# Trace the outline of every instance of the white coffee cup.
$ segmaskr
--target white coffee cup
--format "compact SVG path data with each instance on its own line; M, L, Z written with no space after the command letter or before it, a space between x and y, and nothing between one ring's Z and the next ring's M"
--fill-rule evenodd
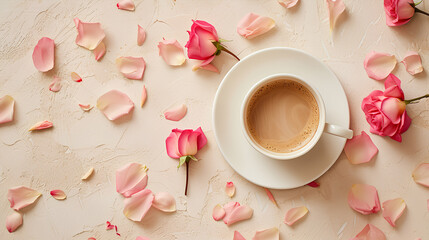
M256 83L249 91L244 98L241 109L241 123L244 136L252 147L264 155L274 159L283 160L287 160L294 159L308 152L314 147L321 137L323 132L349 139L353 137L353 131L343 127L326 123L326 114L325 105L321 96L318 91L309 84L309 83L295 75L289 74L274 74L263 79ZM319 110L319 121L316 132L306 145L292 152L284 152L282 153L271 151L263 147L254 140L248 129L246 118L247 110L250 100L255 92L272 81L280 80L281 79L285 79L296 82L303 85L309 90L316 100Z

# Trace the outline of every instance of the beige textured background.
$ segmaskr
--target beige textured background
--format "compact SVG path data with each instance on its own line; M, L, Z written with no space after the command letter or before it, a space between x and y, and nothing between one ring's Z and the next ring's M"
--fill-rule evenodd
M0 125L0 239L86 239L91 236L100 239L119 239L114 232L104 230L107 219L118 226L121 239L135 239L139 234L155 240L232 239L234 230L239 230L248 240L258 230L276 226L281 230L281 240L348 239L357 233L368 223L374 224L387 234L388 240L427 239L429 235L429 216L425 201L429 198L429 190L414 183L410 174L417 164L429 159L429 105L427 101L407 107L413 122L402 143L371 135L380 152L372 163L352 167L343 154L331 170L320 179L321 188L302 187L294 190L272 191L281 207L276 208L267 198L263 189L248 182L235 173L225 161L218 150L212 129L211 114L213 98L221 79L236 62L232 57L222 54L213 63L222 71L219 75L205 71L191 72L192 60L177 68L167 66L158 55L157 42L164 38L169 39L176 38L184 46L192 19L196 18L208 21L216 27L221 38L233 40L226 45L241 57L260 49L275 46L295 47L307 51L325 62L339 77L348 97L351 110L351 126L357 132L370 130L360 109L361 99L375 89L383 89L382 83L368 78L362 65L366 54L373 50L395 54L400 61L408 50L416 50L422 55L424 68L429 69L429 17L418 15L404 27L390 28L386 26L382 0L345 0L346 12L340 19L334 33L330 35L326 5L323 0L302 0L295 8L286 10L274 0L218 0L136 0L136 12L118 11L113 0L18 0L3 0L0 9L0 96L11 94L16 100L15 119L12 123ZM179 210L171 215L152 209L141 223L130 222L122 213L122 198L115 190L115 169L133 160L149 166L149 188L155 191L168 191L176 197ZM366 183L374 185L378 189L381 201L399 197L404 198L409 207L393 229L384 219L380 213L364 217L350 209L347 203L347 192L353 183ZM189 196L183 195L185 169L176 170L177 161L169 158L165 151L164 141L172 128L193 128L202 127L208 138L208 144L199 154L200 162L191 164ZM138 104L143 82L148 90L148 100L143 109L136 107L131 117L126 118L118 124L108 121L96 108L86 114L78 108L77 103L95 103L98 96L111 89L123 90ZM24 211L24 225L13 234L9 234L4 227L5 218L11 211L6 195L7 188L23 185L39 190L43 195L38 202ZM233 200L249 205L255 210L253 218L229 227L211 219L212 208L217 204L229 201L223 190L226 181L233 181L237 187L237 193ZM82 21L101 22L106 34L107 53L100 62L96 62L91 52L74 44L76 33L73 17L79 17ZM250 40L244 39L236 33L236 24L248 11L272 17L278 23L275 29L263 36ZM56 45L55 69L46 74L39 73L33 65L31 55L38 40L44 36L54 38ZM118 56L144 56L147 66L143 81L127 80L117 71L114 61ZM429 92L429 78L426 72L413 77L406 72L402 64L398 64L394 72L402 81L406 98L416 97ZM309 208L310 214L292 228L283 223L284 214L290 207L304 204ZM186 103L189 109L185 118L177 123L163 119L162 113L169 106ZM32 133L26 131L33 123L49 119L56 125L53 129ZM54 74L63 78L63 87L59 93L49 92L48 87ZM136 45L137 23L147 29L147 41L140 47ZM49 190L62 189L69 195L66 201L57 201L49 195ZM80 177L92 166L97 170L89 182L81 182ZM82 84L71 81L69 75L74 70L84 78ZM429 11L423 2L419 7Z

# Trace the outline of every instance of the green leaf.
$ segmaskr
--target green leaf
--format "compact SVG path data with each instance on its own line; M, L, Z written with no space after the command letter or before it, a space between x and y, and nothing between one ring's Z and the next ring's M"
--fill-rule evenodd
M199 160L192 155L189 155L189 158L195 161L197 161Z
M180 168L186 161L187 163L188 156L182 156L181 158L180 156L179 164L177 168Z

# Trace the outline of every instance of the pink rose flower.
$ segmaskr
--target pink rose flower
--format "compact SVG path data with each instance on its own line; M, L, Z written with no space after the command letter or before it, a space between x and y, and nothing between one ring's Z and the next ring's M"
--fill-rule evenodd
M386 15L386 24L389 26L399 26L404 24L408 22L413 16L415 12L415 9L413 0L384 0L384 7Z
M377 90L371 92L368 96L363 99L361 107L366 117L367 122L370 124L370 132L382 136L388 136L401 143L402 139L401 134L405 132L409 127L411 123L411 118L407 115L406 108L406 101L404 101L404 94L400 86L401 82L394 74L390 74L385 81L385 90L384 92Z

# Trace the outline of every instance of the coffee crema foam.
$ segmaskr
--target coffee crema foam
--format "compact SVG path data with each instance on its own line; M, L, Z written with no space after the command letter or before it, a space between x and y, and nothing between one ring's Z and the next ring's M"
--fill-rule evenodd
M286 153L295 151L305 146L312 138L317 130L319 122L319 108L316 100L312 93L303 85L295 81L287 79L280 79L269 83L259 88L251 97L249 101L246 113L246 117L247 127L251 136L262 147L270 151L280 153Z

